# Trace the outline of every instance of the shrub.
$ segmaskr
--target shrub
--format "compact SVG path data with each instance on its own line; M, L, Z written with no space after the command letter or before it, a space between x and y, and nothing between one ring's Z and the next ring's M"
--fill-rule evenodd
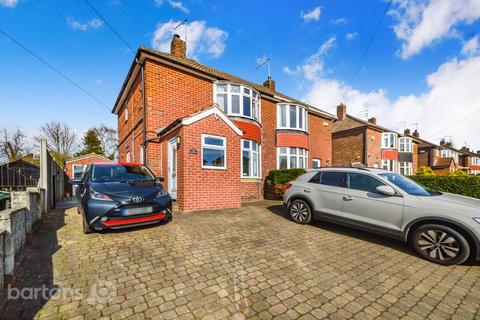
M305 173L305 169L284 169L280 170L274 170L270 171L268 177L267 175L267 179L271 181L274 185L278 184L285 185L286 183L291 181L295 179L299 176Z
M455 170L455 171L448 174L448 176L468 176L468 175L465 171L459 170Z
M422 166L418 168L416 175L423 176L435 176L435 174L431 168L431 167L426 166Z
M462 195L476 198L480 198L480 176L474 176L462 175L460 176L452 175L434 176L419 175L415 176L411 176L410 178L415 181L430 189Z

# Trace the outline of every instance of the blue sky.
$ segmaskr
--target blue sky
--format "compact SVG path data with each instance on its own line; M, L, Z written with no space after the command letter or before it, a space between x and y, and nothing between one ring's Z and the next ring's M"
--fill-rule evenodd
M449 135L458 146L465 143L480 150L480 139L474 130L480 118L479 114L470 115L480 108L480 95L473 89L480 83L479 32L480 5L478 0L450 1L425 1L393 0L356 78L350 83L351 76L369 39L387 3L383 0L356 1L253 1L149 0L142 1L110 0L89 0L94 5L135 50L140 45L162 49L169 45L172 25L188 18L189 55L203 63L252 81L261 82L266 78L266 69L254 70L257 62L266 56L272 60L272 75L280 91L309 102L332 113L341 100L347 103L350 113L357 115L368 109L369 116L377 116L379 123L399 129L418 126L423 137L436 140ZM0 29L5 31L70 77L109 106L113 104L134 55L82 0L63 1L0 0ZM0 33L0 108L2 112L0 125L13 130L17 125L32 136L45 121L62 120L80 132L100 123L116 126L115 117L105 108L40 63ZM453 122L464 118L459 124L449 127Z

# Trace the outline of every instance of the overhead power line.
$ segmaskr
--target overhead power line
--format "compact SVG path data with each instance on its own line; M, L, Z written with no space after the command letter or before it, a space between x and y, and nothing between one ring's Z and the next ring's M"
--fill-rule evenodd
M435 136L439 133L456 125L466 120L468 120L478 113L480 113L480 110L478 110L460 119L437 131L433 134L426 138L429 139Z
M93 5L90 1L86 0L83 1L97 14L97 15L110 29L124 44L131 52L135 52L134 51L130 45L128 43L115 29Z
M110 108L103 102L98 98L82 87L80 85L65 74L53 66L34 52L25 46L10 35L4 31L0 29L0 33L4 35L4 36L12 41L43 64L58 74L63 78L69 82L98 103L110 111Z
M377 24L368 41L366 46L363 51L360 59L358 64L354 70L354 71L348 84L350 84L351 85L361 67L362 66L366 56L381 25L385 16L387 13L390 6L393 0L389 0ZM342 100L344 99L347 92L347 88L346 88L342 96Z

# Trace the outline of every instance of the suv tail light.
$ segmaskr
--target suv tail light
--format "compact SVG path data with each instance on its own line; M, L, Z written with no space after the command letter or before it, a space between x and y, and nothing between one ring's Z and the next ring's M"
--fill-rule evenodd
M293 185L289 182L285 184L285 189L287 190Z

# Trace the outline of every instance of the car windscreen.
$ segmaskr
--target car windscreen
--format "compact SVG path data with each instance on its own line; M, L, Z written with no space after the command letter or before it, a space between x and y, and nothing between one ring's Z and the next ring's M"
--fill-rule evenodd
M123 165L98 165L92 167L92 181L97 182L111 182L132 181L151 180L156 179L150 171L150 170L143 166Z
M407 178L402 175L393 173L381 173L380 176L387 179L390 182L394 184L401 189L411 195L418 196L430 196L438 194L433 191L427 189L413 181Z

